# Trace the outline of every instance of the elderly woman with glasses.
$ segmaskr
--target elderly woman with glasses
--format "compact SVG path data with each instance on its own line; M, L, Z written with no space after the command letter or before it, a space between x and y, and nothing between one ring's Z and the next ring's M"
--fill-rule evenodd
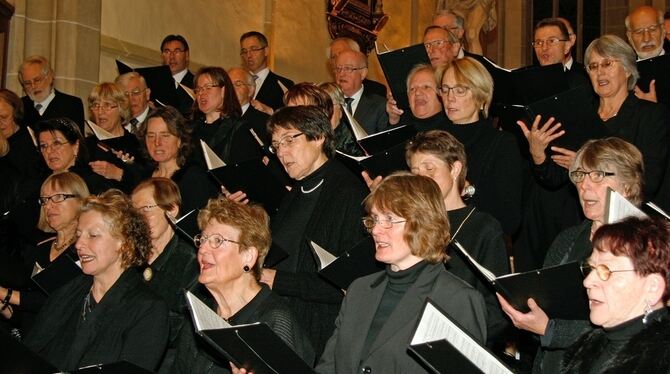
M193 104L192 135L195 146L200 149L199 140L204 141L227 165L250 159L260 157L260 146L254 140L248 129L240 119L242 114L241 107L236 95L233 84L229 76L223 68L211 66L201 68L195 75L194 81L195 85L194 91L196 98ZM201 152L194 152L194 158L204 165L204 158Z
M571 180L576 187L583 213L586 218L580 225L566 229L557 236L549 249L543 267L563 264L573 261L582 261L590 256L592 251L592 241L594 234L605 222L607 191L611 189L619 193L637 206L643 202L643 178L644 170L641 152L634 146L617 137L587 141L577 152L569 174ZM577 337L590 328L588 321L549 319L542 309L531 299L527 300L531 312L523 313L516 310L503 299L499 297L503 309L517 327L539 335L541 346L535 361L534 372L552 373L557 372L564 350L572 344Z
M102 194L85 198L82 205L76 231L77 241L75 245L83 273L52 294L38 315L36 323L25 338L25 345L63 371L71 371L84 366L122 361L128 361L148 370L155 370L163 357L167 343L169 330L167 305L159 296L149 290L134 267L145 263L151 251L149 228L139 211L133 207L130 200L119 190L110 190Z
M88 196L89 192L85 183L77 174L66 172L50 175L41 186L39 202L41 207L38 228L46 233L55 233L56 236L38 243L36 247L31 247L24 249L23 253L26 275L30 275L33 271L45 269L61 256L70 256L74 261L78 260L74 245L76 238L75 234L82 200ZM1 307L3 316L11 318L15 311L21 314L20 325L23 334L29 329L34 321L35 316L47 299L48 295L38 288L29 286L21 290L13 290L9 288L0 287L0 298L6 302L4 307Z
M317 263L308 242L314 242L337 256L341 255L363 239L365 234L358 221L362 213L361 203L366 193L363 183L334 157L333 132L329 120L322 109L312 106L296 106L278 109L269 120L268 127L272 140L272 148L289 176L295 180L295 184L283 200L272 222L273 243L284 250L289 255L271 269L264 269L261 280L271 286L274 291L286 298L296 314L305 325L317 355L321 353L333 330L333 325L343 294L341 290L319 276Z
M171 367L174 360L177 338L182 327L186 310L183 289L189 289L195 285L198 274L198 268L192 244L186 242L176 234L169 220L177 218L180 212L181 200L180 190L174 182L167 178L155 177L141 182L134 190L131 197L132 205L141 212L149 227L152 248L147 260L147 265L138 268L146 284L167 302L169 309L170 334L167 352L162 362L160 371L164 371Z
M260 282L263 264L271 243L268 214L259 206L238 204L225 198L210 199L207 206L201 210L198 216L198 224L203 232L194 238L198 251L197 258L200 268L199 282L204 286L193 291L221 317L233 325L261 322L266 324L290 347L301 357L311 365L314 359L314 354L307 337L302 331L301 325L287 304L265 284ZM181 333L175 366L176 373L213 373L226 372L230 366L228 362L220 357L211 356L205 343L196 337L192 326L185 326Z
M599 373L603 372L634 373L668 372L670 368L670 352L667 348L670 343L670 321L667 308L670 292L670 224L663 216L652 219L629 218L618 223L603 226L594 234L593 241L594 250L583 268L586 277L583 283L590 301L590 320L597 328L584 335L566 352L562 367L563 373Z
M445 68L438 71L442 101L445 113L452 123L446 123L444 129L454 135L465 147L469 168L466 178L470 186L474 187L474 193L468 202L494 217L501 223L505 234L511 237L517 230L521 221L522 194L524 178L521 156L513 135L495 129L488 115L493 93L493 80L487 70L477 60L468 57L454 61Z
M430 372L408 353L407 347L426 299L430 298L475 339L481 343L486 341L486 308L481 294L463 281L446 270L444 264L449 258L445 249L450 239L450 227L442 194L437 184L430 178L399 171L385 178L366 198L364 204L369 214L362 222L372 235L375 243L375 256L377 260L387 265L384 271L356 279L349 288L336 321L336 329L329 341L316 369L320 373L427 373Z

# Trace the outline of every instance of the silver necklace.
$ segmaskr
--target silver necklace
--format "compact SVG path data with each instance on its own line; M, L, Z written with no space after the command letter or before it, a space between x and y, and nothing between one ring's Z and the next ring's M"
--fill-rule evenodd
M314 187L308 190L305 190L303 185L302 187L301 185L301 192L305 194L308 194L314 191L323 184L324 180L325 179L321 179L319 183Z

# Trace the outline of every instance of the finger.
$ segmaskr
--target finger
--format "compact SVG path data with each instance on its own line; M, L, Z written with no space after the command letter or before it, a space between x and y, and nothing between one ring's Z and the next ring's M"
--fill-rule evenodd
M527 300L527 304L531 311L533 311L539 309L539 306L532 297Z
M576 154L577 153L573 151L568 149L556 146L552 146L551 149L553 152L561 154L567 156L574 157Z
M536 116L531 127L531 131L536 130L537 130L538 127L541 120L541 116L540 115L536 115Z
M371 177L369 175L367 171L362 171L361 174L364 180L364 181L368 187L369 188L371 188L373 181Z
M520 128L523 134L526 138L528 138L530 134L530 131L526 125L523 121L519 120L518 122L517 120L517 124Z
M545 129L549 128L553 123L554 123L555 119L554 117L550 117L545 123L540 126L538 126L538 130L542 131L546 131ZM539 114L536 119L536 121L539 124L540 121L537 120L537 118L540 118Z

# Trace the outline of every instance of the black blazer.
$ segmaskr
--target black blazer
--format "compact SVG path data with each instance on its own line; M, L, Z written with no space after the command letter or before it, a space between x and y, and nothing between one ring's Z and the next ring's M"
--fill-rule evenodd
M284 106L283 99L284 92L278 82L280 81L287 89L292 87L295 84L292 80L278 75L271 71L270 71L256 95L255 99L271 107L276 110Z
M35 124L41 120L63 117L69 118L78 124L83 135L84 132L84 110L82 101L79 97L73 96L54 90L55 96L41 116L35 108L35 103L27 96L21 97L24 108L24 124L36 131Z
M256 134L260 137L261 141L267 146L271 143L271 138L267 130L267 122L270 116L265 113L260 111L256 109L250 105L240 119L245 123L245 128L253 129Z
M385 272L372 274L355 280L349 288L335 323L336 330L330 339L316 369L318 373L335 373L339 374L362 373L428 373L426 369L408 353L407 348L416 325L426 298L430 298L482 344L486 341L486 310L483 299L480 293L452 274L446 271L442 263L428 265L402 297L370 346L367 355L362 356L362 350L370 328L388 283L388 277Z
M175 93L176 108L183 114L185 118L189 118L192 112L192 108L194 101L188 94L185 90L180 87L177 87ZM190 88L194 88L194 74L189 70L183 78L180 83Z
M136 270L131 268L125 271L87 316L85 321L81 319L85 296L90 292L93 280L91 276L83 275L73 280L51 295L37 317L37 321L24 341L27 346L61 370L69 371L84 366L103 363L112 363L125 360L149 370L155 370L163 356L167 344L169 331L168 318L168 310L165 302L145 286Z
M354 118L361 124L368 134L371 134L386 130L388 126L388 115L386 112L386 98L370 92L367 88L364 88L363 92L354 114Z

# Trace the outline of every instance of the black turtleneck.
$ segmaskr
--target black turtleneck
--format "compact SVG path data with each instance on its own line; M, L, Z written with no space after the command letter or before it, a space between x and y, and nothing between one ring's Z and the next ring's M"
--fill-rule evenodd
M390 264L386 266L386 275L388 282L370 326L360 357L367 357L367 353L372 344L375 340L379 332L395 309L398 304L409 288L411 287L428 264L426 261L421 261L416 264L404 270L392 272Z
M442 109L441 111L430 117L421 119L414 116L408 111L408 115L404 115L401 117L401 121L398 125L411 125L415 127L417 131L422 132L433 130L447 130L446 126L452 123L451 122Z
M304 231L311 217L318 200L327 171L330 160L328 160L319 168L301 180L297 181L294 187L298 192L292 202L290 209L288 209L280 227L273 229L273 239L281 248L286 250L289 256L278 265L277 269L294 272L297 271L297 262L299 258L296 252L301 246L304 235Z
M602 352L599 356L594 358L590 373L600 373L609 362L613 360L632 338L643 330L653 321L659 321L669 314L667 308L662 308L651 312L647 318L647 323L643 322L644 317L643 315L610 328L603 328L606 338L606 342L602 348Z

